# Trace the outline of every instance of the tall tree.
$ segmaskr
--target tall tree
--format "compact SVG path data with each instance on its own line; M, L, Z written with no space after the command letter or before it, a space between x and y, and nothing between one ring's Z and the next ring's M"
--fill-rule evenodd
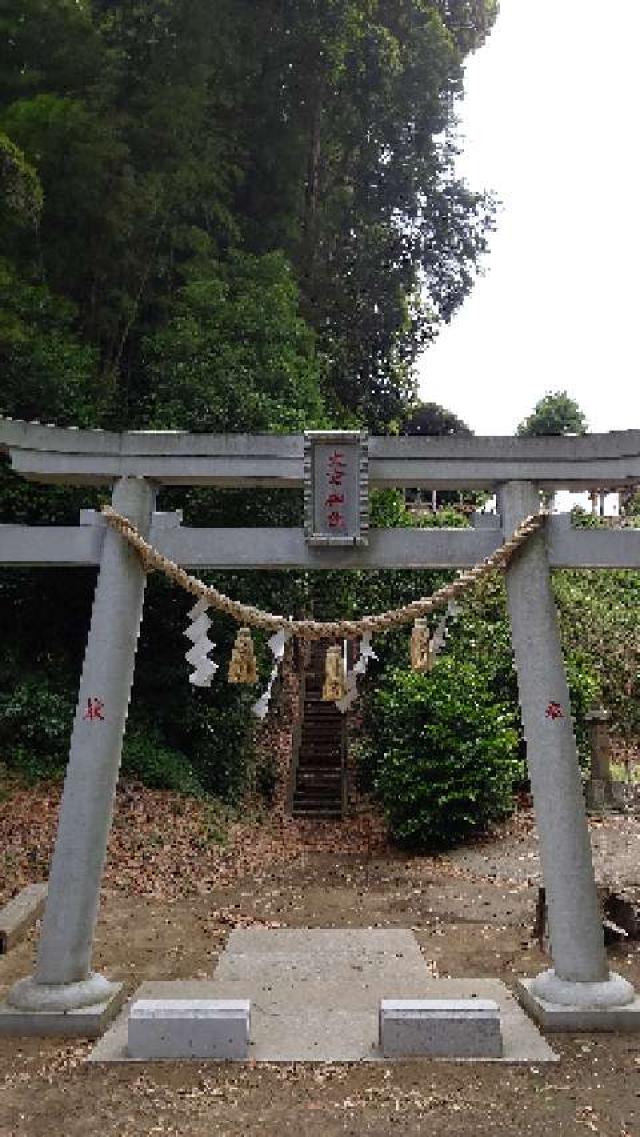
M489 203L455 178L451 134L453 102L461 87L462 40L447 23L450 18L458 31L464 22L459 4L453 17L448 6L405 0L330 0L324 3L290 2L262 5L259 33L263 47L263 64L256 89L256 112L261 129L251 153L252 167L243 204L254 236L256 223L261 240L284 242L292 257L301 283L305 313L318 332L336 408L355 412L378 428L393 418L412 389L411 366L418 349L431 339L439 321L449 318L471 286L476 258L484 247ZM489 18L489 5L475 5L476 43Z
M472 431L457 415L438 404L431 402L416 404L406 415L401 425L401 433L409 435L425 435L430 436L471 435Z
M524 436L578 434L587 434L587 422L584 414L575 400L571 399L566 391L549 392L540 400L536 404L532 413L517 426L517 435Z
M45 194L38 233L23 234L19 249L3 247L29 282L37 279L76 307L79 334L98 351L102 378L97 419L117 425L144 425L143 413L152 406L152 375L144 368L143 347L149 335L171 324L181 289L199 275L205 281L236 251L260 257L281 251L290 262L299 287L300 312L315 333L325 396L336 420L355 416L382 430L412 391L411 364L440 321L449 317L471 286L476 260L484 245L489 203L455 179L453 164L453 100L461 89L462 57L482 40L493 17L493 0L304 0L148 0L124 4L108 0L7 0L2 16L3 44L0 48L0 125L36 172Z

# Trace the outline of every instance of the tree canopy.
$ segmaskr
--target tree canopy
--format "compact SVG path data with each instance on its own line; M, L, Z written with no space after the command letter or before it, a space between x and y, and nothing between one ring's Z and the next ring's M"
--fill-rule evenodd
M495 13L495 0L234 0L79 0L7 0L0 23L0 176L5 198L0 253L25 305L40 295L48 312L61 314L50 330L83 365L84 382L78 410L53 395L58 382L68 388L68 361L33 335L22 340L11 320L0 341L3 366L29 370L28 397L21 401L19 383L3 390L0 411L30 417L38 397L41 416L119 427L210 425L239 430L238 415L222 406L249 385L248 425L269 428L329 419L343 425L351 418L383 430L412 391L412 360L468 293L490 220L491 202L462 183L454 174L454 99L461 89L463 56L482 42ZM40 394L34 385L43 352L51 357ZM241 360L238 345L246 329L251 345ZM173 369L170 398L165 391L169 367ZM214 408L203 421L203 399ZM225 359L231 366L221 390ZM273 346L275 321L281 346Z
M571 398L566 391L548 392L542 399L537 402L531 415L521 422L517 429L517 434L521 436L559 435L570 434L587 434L587 422L584 414L575 401Z
M457 434L469 436L473 432L457 415L436 403L429 402L427 403L418 403L407 412L401 424L401 433L409 435L445 436Z

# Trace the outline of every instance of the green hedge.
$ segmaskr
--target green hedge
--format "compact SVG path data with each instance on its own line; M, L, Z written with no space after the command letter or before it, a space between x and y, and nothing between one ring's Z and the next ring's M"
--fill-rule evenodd
M17 771L30 782L62 773L66 765L70 732L76 701L69 691L45 684L44 678L33 675L15 681L11 690L0 691L0 759L7 768Z
M402 845L421 848L436 848L450 846L511 812L513 786L519 772L518 737L513 712L488 691L485 672L471 660L465 663L443 657L429 675L397 669L388 672L373 698L371 732L373 742L374 786L385 810L393 838Z

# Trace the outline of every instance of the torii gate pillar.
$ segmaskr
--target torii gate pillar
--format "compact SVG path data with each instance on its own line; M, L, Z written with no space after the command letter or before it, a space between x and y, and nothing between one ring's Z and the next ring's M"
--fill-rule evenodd
M82 1018L82 1008L91 1008L97 1022L116 1006L121 986L90 970L101 881L110 827L143 605L145 574L139 559L115 531L106 529L74 724L71 739L70 752L35 974L16 983L8 995L7 1004L24 1012L46 1012L34 1015L33 1033L68 1033L72 1025L60 1026L68 1012L78 1012L73 1018ZM116 483L112 499L114 508L134 522L146 534L149 530L155 494L149 482L139 478L122 478Z
M633 987L619 975L608 971L577 752L544 532L532 536L507 568L506 583L522 718L539 837L540 855L547 900L553 968L522 984L520 993L532 1012L549 1027L554 1027L554 1007L559 1008L555 1019L567 1030L567 1016L573 1008L576 1028L597 1029L603 1011L627 1006L635 1001ZM501 488L499 503L504 531L509 534L525 517L539 510L538 488L531 482L510 482Z

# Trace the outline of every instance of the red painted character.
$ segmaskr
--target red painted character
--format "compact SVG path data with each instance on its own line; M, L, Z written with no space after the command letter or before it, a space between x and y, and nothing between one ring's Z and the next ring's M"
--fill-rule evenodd
M556 719L564 717L562 706L556 702L550 702L545 711L545 717L552 719Z
M344 515L335 510L328 514L327 519L328 526L333 529L345 527L345 520Z
M83 717L85 720L92 721L99 720L104 721L104 704L102 700L96 697L90 697L87 701L87 707Z
M340 452L335 451L329 456L328 461L329 470L328 473L328 481L330 485L342 486L341 485L346 472L346 465L344 461L344 454Z
M343 493L338 493L334 492L329 494L325 501L325 506L333 507L339 505L344 504L345 501L345 497Z
M335 451L328 457L328 462L330 466L344 466L344 453L342 452Z

